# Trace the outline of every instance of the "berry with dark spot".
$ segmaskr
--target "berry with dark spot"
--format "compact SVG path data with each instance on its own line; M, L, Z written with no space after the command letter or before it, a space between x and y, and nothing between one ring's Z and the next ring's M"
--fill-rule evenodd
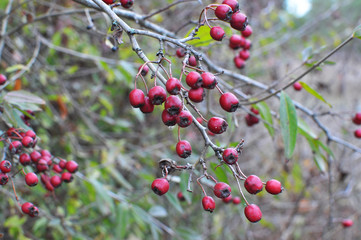
M205 92L203 88L199 88L195 89L190 89L188 93L188 96L191 101L198 103L203 101L205 96Z
M55 175L51 177L50 180L51 185L55 188L59 187L60 185L61 187L62 181L61 177L60 177L56 175Z
M208 211L212 213L214 211L215 207L215 202L213 198L209 196L205 196L204 198L203 196L202 203L203 209L206 211Z
M172 95L176 95L180 92L182 85L180 81L176 78L175 78L171 77L173 78L168 79L166 83L166 89L168 93Z
M229 21L233 13L232 9L229 5L225 4L222 4L218 6L217 7L215 10L215 14L218 19L226 21Z
M222 157L225 162L230 165L231 165L237 162L238 160L238 153L236 149L234 148L228 148L224 150Z
M1 172L6 173L11 172L11 168L12 166L11 162L7 160L4 160L0 162L0 168Z
M164 105L166 112L167 110L169 114L174 115L178 115L181 111L183 107L183 104L179 97L175 96L170 96L168 97L167 97Z
M231 92L227 92L223 94L222 95L219 100L220 105L225 111L230 112L234 112L238 109L239 105L239 101L237 97L232 93Z
M162 120L164 124L168 126L172 126L176 125L177 121L176 122L176 117L175 115L171 115L168 111L164 110L163 109L162 116Z
M22 148L22 143L19 141L14 141L10 143L8 148L9 150L12 154L17 154L21 152Z
M229 185L223 182L219 182L215 184L213 191L215 195L216 196L223 199L229 197L231 194L231 189Z
M191 66L195 66L193 67L197 66L197 58L196 60L195 56L190 56L188 60L188 64Z
M138 73L141 69L141 73L139 73L143 76L146 76L147 75L149 71L149 67L146 65L141 65L138 69ZM141 67L143 66L143 68Z
M212 133L217 134L221 134L226 131L227 127L228 127L228 123L223 119L218 117L213 117L209 119L208 124L208 128Z
M148 96L144 98L145 102L145 104L141 107L140 108L141 112L146 113L152 113L154 109L154 105L151 102Z
M33 187L31 186L36 186L38 183L38 178L36 174L32 172L28 173L25 176L25 181L28 186Z
M135 108L139 108L145 105L145 96L143 91L139 89L135 89L131 91L129 95L129 101L131 105Z
M77 162L73 161L68 161L65 166L66 170L71 173L75 173L78 169L78 165Z
M245 29L248 23L247 18L247 16L242 13L238 12L235 12L231 17L230 23L231 27L237 30L242 31Z
M186 158L190 156L192 152L192 148L189 142L185 140L182 140L178 142L176 146L176 151L179 157L184 158Z
M216 78L212 73L208 72L205 72L201 74L202 79L203 83L202 82L202 87L208 89L214 89L217 84L217 82Z
M241 58L239 56L235 56L233 60L236 67L240 69L244 68L245 64L245 61Z
M225 0L221 3L224 4L229 5L232 9L233 12L235 12L239 10L239 4L237 0Z
M153 86L149 91L148 96L150 100L153 105L161 105L165 100L167 96L167 94L164 88L160 86Z
M182 48L178 48L176 51L176 53L177 57L181 58L185 56L186 52L186 50Z
M120 2L122 6L123 7L127 9L133 6L134 2L134 0L120 0Z
M241 33L243 37L247 38L252 35L253 30L252 30L251 26L247 25L243 31Z
M203 83L201 75L197 72L193 71L192 72L188 72L190 73L186 76L186 82L188 86L194 89L201 87Z
M7 184L7 183L9 179L8 175L4 173L1 172L0 175L0 185L4 185Z
M25 153L24 153L20 155L19 158L20 163L24 166L26 166L30 164L31 162L31 158L29 154Z
M193 120L192 116L190 112L186 110L182 110L177 117L177 123L180 127L184 128L190 126L192 124Z
M159 196L163 195L168 192L169 188L169 182L164 178L156 178L152 183L151 188L155 194L159 195Z
M210 35L214 40L218 41L222 41L222 40L225 36L225 32L222 27L218 26L214 26L216 27L212 27L210 31Z
M66 183L68 183L72 181L73 179L73 178L72 174L68 172L64 172L61 177L61 180L65 182Z
M29 136L25 136L25 138L24 136L21 142L24 147L29 148L33 147L34 143L34 139L33 138Z
M244 183L244 185L247 191L251 194L256 194L261 191L262 191L263 187L263 184L261 180L258 176L254 175L251 175L247 177Z
M242 36L235 34L234 35L233 34L229 40L229 46L230 48L235 50L240 48L245 45L245 40Z

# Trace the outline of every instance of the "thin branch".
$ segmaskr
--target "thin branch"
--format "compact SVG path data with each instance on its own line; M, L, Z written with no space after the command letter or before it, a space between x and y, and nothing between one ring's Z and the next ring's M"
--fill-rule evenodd
M9 14L11 10L13 2L13 0L9 0L8 4L5 10L5 13L6 15L2 23L1 36L2 36L6 33L9 17L10 16ZM2 37L0 39L0 59L1 61L2 53L5 43L5 39L6 38Z

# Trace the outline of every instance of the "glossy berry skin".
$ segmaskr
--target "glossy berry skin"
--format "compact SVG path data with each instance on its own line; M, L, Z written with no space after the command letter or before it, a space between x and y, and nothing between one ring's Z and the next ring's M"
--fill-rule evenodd
M244 212L246 217L250 222L254 223L260 221L262 217L262 213L260 209L257 205L253 204L249 204L249 205L245 207Z
M19 141L14 141L9 144L9 149L8 147L9 151L13 154L17 154L21 152L22 148L22 143Z
M204 198L203 196L202 203L203 209L206 211L208 211L212 213L214 211L215 207L215 202L213 198L209 196L205 196Z
M63 159L60 158L60 159L59 163L58 163L61 168L64 169L65 169L65 168L67 161Z
M123 7L127 9L133 6L134 0L120 0L120 2L122 6Z
M235 12L239 10L239 4L237 0L225 0L221 3L224 4L229 5L232 9L233 12Z
M146 76L147 75L149 71L149 67L146 65L141 65L138 69L138 73L141 69L141 73L139 73L143 76ZM141 67L143 66L143 68Z
M218 41L222 41L222 40L225 36L225 31L223 30L224 29L218 26L214 26L216 27L212 27L210 31L210 35L214 40Z
M36 139L36 133L34 131L30 130L28 130L25 134L25 136L29 136L30 137L34 140Z
M167 96L166 90L163 87L159 86L153 86L149 91L148 96L150 100L153 105L161 105L165 100Z
M139 108L145 105L145 96L143 91L139 89L135 89L131 91L129 95L129 101L131 105L135 108Z
M253 30L252 30L251 26L247 25L243 31L241 33L243 37L247 38L252 35Z
M37 163L36 167L39 172L43 172L47 170L48 170L48 164L46 160L42 158L37 162Z
M56 175L55 175L51 177L50 180L51 185L55 188L59 187L60 185L61 187L62 181L61 177L60 177Z
M31 159L29 154L24 153L20 155L19 158L20 163L24 166L26 166L30 164L31 163Z
M203 88L199 88L197 89L190 89L188 93L188 96L190 100L196 103L202 102L203 101L205 96L205 92Z
M221 134L226 131L227 127L228 127L228 123L223 119L218 117L213 117L209 119L208 124L208 128L210 131L211 132L215 134Z
M223 202L227 204L231 202L232 202L233 198L233 197L234 196L230 195L227 197L222 199Z
M28 214L30 213L30 210L31 212L34 206L33 204L29 202L26 202L22 204L21 208L23 213Z
M295 82L293 85L293 88L297 91L301 91L302 87L302 86L299 82Z
M247 16L242 13L238 12L235 12L232 16L230 22L231 27L237 30L242 31L246 28L248 22L247 21Z
M341 223L342 223L343 227L346 228L351 227L353 225L353 221L350 219L343 219Z
M154 109L154 105L151 102L148 96L144 98L145 102L144 106L140 107L141 112L146 113L152 113Z
M68 172L64 172L61 177L61 180L67 183L71 182L73 179L73 178L72 174Z
M241 47L245 44L245 40L242 36L235 34L233 35L232 35L229 41L229 46L230 48L235 50L240 48Z
M31 160L35 163L37 163L40 159L42 157L41 153L40 153L37 151L32 151L34 152L30 153Z
M245 61L241 58L239 56L235 56L233 60L236 67L240 69L244 68L245 64Z
M220 4L215 10L215 14L218 19L226 21L229 21L233 13L232 8L228 5L224 4Z
M354 136L357 138L361 138L361 129L356 129L354 133Z
M237 205L241 203L241 198L239 197L234 197L232 201L233 203L233 204Z
M197 66L197 58L196 60L195 56L190 56L188 60L188 64L191 66L195 66L193 67Z
M175 96L168 96L166 100L164 105L165 109L166 110L167 110L169 114L174 115L178 115L181 111L183 107L183 104L179 97Z
M352 120L354 124L359 125L361 125L361 113L356 113Z
M4 85L6 82L7 81L7 77L5 75L1 74L0 75L0 85Z
M205 72L201 74L202 79L203 83L202 82L202 87L208 89L214 89L217 84L217 82L216 78L212 73L208 72Z
M163 195L168 192L169 188L169 182L164 178L156 178L152 183L151 188L155 194L159 195L159 196Z
M185 140L182 140L178 142L176 146L176 151L179 157L184 158L186 158L190 156L192 152L192 148L190 143L189 142Z
M36 174L32 172L28 173L25 176L25 181L28 186L33 187L31 186L36 186L38 183L38 178Z
M176 51L176 53L177 57L181 58L184 57L186 53L185 49L181 48L178 48Z
M282 192L283 190L281 183L278 180L272 179L268 181L267 180L265 188L267 192L271 194L276 195Z
M222 95L219 100L220 105L225 111L230 112L234 112L238 109L239 105L239 101L237 97L233 94L233 93L227 92L223 94Z
M44 157L45 156L51 158L52 157L51 153L47 150L44 149L40 151L41 155Z
M245 61L249 59L250 55L250 54L248 50L243 50L239 52L239 57Z
M0 185L6 185L9 179L8 175L4 173L0 172Z
M166 89L168 93L172 95L176 95L180 92L182 85L180 81L176 78L171 78L167 80L166 85Z
M176 116L174 115L169 114L169 112L165 110L163 110L162 115L162 120L164 124L168 126L172 126L176 125L177 121L176 120Z
M34 142L33 138L29 136L25 136L25 138L24 136L21 142L24 147L28 148L33 147L34 143Z
M244 183L244 185L247 191L251 194L256 194L261 191L262 191L263 187L263 184L261 180L258 176L254 175L251 175L247 177Z
M234 148L228 148L224 150L222 156L223 160L229 165L235 164L238 160L238 153L236 149Z
M6 173L11 172L11 168L12 166L11 162L7 160L4 160L0 162L0 168L1 172Z
M103 2L109 5L114 3L116 1L114 0L103 0Z
M202 86L203 82L201 75L197 72L194 71L190 72L189 73L186 77L186 82L188 86L194 89L198 88Z
M68 161L65 166L66 170L71 173L75 173L78 169L78 164L74 161Z
M179 126L183 128L190 126L192 124L193 120L192 116L190 112L186 110L182 110L177 117L177 122L178 126Z
M177 195L178 200L182 202L186 200L182 192L178 192Z
M216 183L213 189L214 194L219 198L223 198L222 199L229 197L231 194L231 189L229 185L223 182L220 182Z

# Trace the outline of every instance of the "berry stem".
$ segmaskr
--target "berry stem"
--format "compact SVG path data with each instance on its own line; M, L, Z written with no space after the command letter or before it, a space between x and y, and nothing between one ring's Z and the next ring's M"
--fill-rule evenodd
M10 180L11 180L12 186L14 192L15 198L19 205L20 205L18 195L17 197L15 186L13 180L11 176L9 176Z
M247 206L249 205L249 204L246 198L245 197L240 185L238 178L239 177L236 173L236 172L231 165L227 165L231 170L237 182L237 185L241 194L241 195Z
M202 176L198 178L197 177L197 182L201 188L205 196L207 196L206 192L205 192L204 188L200 182L198 181L204 177L206 176L204 175Z
M180 135L180 127L178 125L178 142L182 141L181 140Z
M245 178L247 178L247 177L242 171L237 161L235 164L236 165L236 169L240 175L241 175Z
M216 85L216 88L220 93L222 96L224 94L222 90L220 89L218 85Z

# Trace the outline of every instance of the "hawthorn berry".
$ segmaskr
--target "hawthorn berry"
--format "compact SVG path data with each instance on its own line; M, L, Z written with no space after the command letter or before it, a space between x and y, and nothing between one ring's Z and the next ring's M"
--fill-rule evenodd
M65 166L66 170L71 173L75 173L78 169L78 164L74 161L70 160L72 161L68 161Z
M186 200L182 192L178 192L177 195L178 200L182 202Z
M202 200L202 205L204 210L207 211L211 212L212 213L214 211L215 207L215 202L213 198L209 196L204 196Z
M37 217L39 214L39 210L36 206L32 206L34 207L30 210L29 216L32 217Z
M37 163L36 167L39 172L43 172L47 170L48 170L48 164L46 160L42 158L37 162Z
M244 212L245 215L248 220L253 223L260 221L262 217L262 213L260 209L257 205L253 204L250 204L245 207Z
M343 219L341 222L344 228L347 228L352 226L353 225L353 221L350 219Z
M225 162L229 165L231 165L237 162L238 160L238 153L236 149L234 148L228 148L224 150L223 153L222 157Z
M248 59L249 59L250 54L248 50L243 50L239 52L239 57L245 61Z
M61 177L60 177L56 175L55 175L51 177L50 180L51 185L55 188L59 187L62 183L62 181Z
M188 60L188 64L191 66L195 66L193 67L197 66L197 61L195 57L196 56L190 56Z
M164 124L168 126L172 126L176 125L177 121L176 122L176 117L175 115L171 115L168 111L164 110L163 109L162 116L162 120Z
M44 149L40 151L41 155L44 156L51 158L52 157L51 153L47 150Z
M20 163L24 166L29 165L31 162L31 158L29 154L25 153L24 153L20 155L19 158Z
M36 163L37 163L42 156L41 153L40 153L37 151L32 151L34 152L30 153L30 157L33 162Z
M208 72L205 72L201 74L202 79L203 83L202 82L202 87L208 89L214 89L217 84L217 82L216 78L212 73Z
M41 182L45 185L46 183L50 181L50 177L48 175L44 174L42 174L40 178Z
M7 184L7 183L9 179L8 175L5 173L0 172L0 185L4 185Z
M25 181L28 186L33 187L31 186L36 186L38 183L38 178L36 174L32 172L28 173L25 176Z
M61 168L64 169L65 169L65 168L67 161L63 159L60 158L59 161L59 163L58 163Z
M225 4L222 4L218 6L217 7L215 10L215 14L218 19L226 21L229 21L233 13L232 9L229 5Z
M151 189L152 189L154 193L160 196L168 192L169 188L169 182L164 178L158 178L154 180L151 185Z
M203 101L205 96L205 92L203 88L199 88L195 89L190 89L188 93L188 96L191 101L198 103Z
M0 85L4 85L6 82L7 81L7 77L5 75L1 74L0 75Z
M233 196L230 194L228 197L224 198L222 198L222 201L227 204L231 202L232 200L233 202Z
M50 179L49 181L45 183L45 188L49 191L51 192L54 191L54 186L51 184Z
M26 202L22 204L21 208L23 213L27 214L31 214L30 213L32 210L34 206L33 204L29 202Z
M0 168L1 172L6 173L11 172L11 168L12 166L11 162L7 160L4 160L0 162Z
M11 153L14 154L20 153L22 149L22 143L19 141L14 141L9 144L9 148L8 148Z
M302 86L299 82L295 82L293 85L293 88L297 91L301 91L302 87Z
M240 47L244 46L245 42L245 40L242 36L235 34L231 36L229 40L229 46L230 48L235 50L240 48Z
M109 5L115 3L115 0L103 0L103 2Z
M160 86L153 86L149 91L148 96L150 100L153 105L161 105L165 100L167 96L167 94L164 88Z
M251 194L256 194L261 191L262 191L263 187L263 184L261 180L258 176L254 175L251 175L247 177L244 183L244 185L247 191Z
M243 47L245 50L249 50L252 46L252 44L250 40L249 39L245 39Z
M11 137L14 136L18 136L16 135L17 131L15 128L12 127L10 128L6 131L7 136Z
M276 195L282 192L283 190L281 183L278 180L272 179L268 181L267 180L265 188L267 192L271 194Z
M192 148L189 142L185 140L182 140L178 142L176 146L176 151L179 157L184 158L186 158L190 156L192 152Z
M232 14L230 22L231 27L237 30L242 31L245 29L248 23L247 20L247 16L245 14L238 12L234 12L236 13Z
M25 138L24 136L21 142L24 147L29 148L33 147L34 143L34 142L33 138L29 136L25 136Z
M241 203L241 198L239 197L234 197L232 201L233 203L233 204L237 205Z
M63 171L63 170L58 164L54 164L56 165L53 165L53 171L57 173L62 173Z
M178 48L176 51L176 53L177 57L181 58L185 56L186 52L186 50L182 48Z
M227 92L223 94L222 95L219 100L220 105L225 111L230 112L234 112L238 109L239 105L239 101L236 96L232 93L231 92Z
M28 136L35 140L36 138L36 133L34 131L30 130L29 129L26 133L25 131L25 136Z
M213 189L213 191L215 195L216 196L223 199L229 197L231 194L231 190L230 186L226 183L222 182L217 182L219 183L216 183Z
M189 72L189 73L186 77L186 82L188 86L195 89L201 87L203 83L202 77L201 76L198 72L192 71L193 72Z
M145 102L145 104L141 107L140 108L141 112L146 113L152 113L154 109L154 105L151 102L148 96L144 98Z
M134 89L130 92L129 97L129 101L131 105L135 108L139 108L145 105L145 96L143 91L139 89Z
M193 120L192 116L190 112L186 110L182 110L178 115L176 119L177 120L177 124L181 127L183 128L187 127L192 124Z
M361 138L361 129L356 129L354 132L354 136L357 138Z
M64 172L61 177L61 180L67 183L71 182L73 180L73 176L72 174L68 172Z
M356 113L352 120L354 124L359 125L361 125L361 113Z
M253 33L251 26L247 25L243 31L241 31L242 36L246 38L247 38L252 35L252 31Z
M235 12L239 10L239 4L237 0L225 0L221 3L224 4L229 5L232 9L233 12Z
M218 26L214 26L216 27L212 27L210 31L210 35L214 40L218 41L222 41L222 40L225 36L225 32L222 27Z
M167 97L164 105L166 112L167 110L169 114L174 115L178 115L181 111L183 107L183 104L181 100L176 96L170 96L168 97Z
M149 67L146 65L143 66L142 64L138 69L138 73L141 69L141 73L139 73L143 76L146 76L147 75L149 71Z
M180 92L182 85L180 81L176 78L175 78L171 77L173 78L168 79L166 83L166 89L168 93L172 95L176 95Z
M127 9L133 6L134 0L120 0L120 2L122 6L123 7Z
M211 132L215 134L221 134L226 131L227 127L228 127L228 123L223 119L218 117L213 117L209 119L208 124L208 128L210 131Z
M244 68L245 64L245 61L241 58L239 56L235 56L233 60L236 67L240 69Z

